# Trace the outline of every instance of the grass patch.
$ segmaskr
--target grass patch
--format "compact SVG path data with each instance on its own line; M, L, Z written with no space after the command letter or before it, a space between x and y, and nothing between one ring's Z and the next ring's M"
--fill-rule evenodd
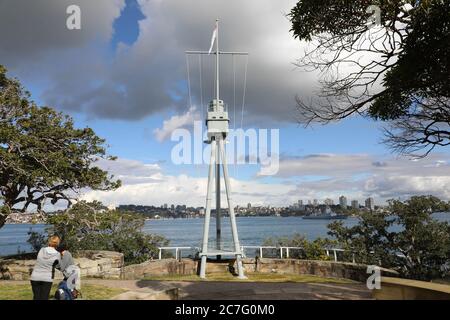
M221 281L244 282L285 282L308 283L337 283L344 284L355 283L357 282L347 279L327 278L311 275L276 274L276 273L267 274L259 273L249 273L245 275L249 278L247 279L240 279L229 273L214 273L208 274L206 279L202 279L197 275L178 275L156 276L145 277L144 280L167 281Z
M27 283L28 284L0 283L0 300L32 300L32 291L31 284ZM99 285L94 285L90 284L82 285L83 300L108 300L117 295L126 291L126 290L118 288L112 288ZM57 288L57 284L54 284L50 293L50 298L52 298Z

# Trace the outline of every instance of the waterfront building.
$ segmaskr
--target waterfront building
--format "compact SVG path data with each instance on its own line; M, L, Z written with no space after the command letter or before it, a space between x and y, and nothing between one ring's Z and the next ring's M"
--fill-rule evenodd
M354 209L359 209L359 204L358 200L352 200L351 203L351 207Z
M339 204L342 209L347 209L347 199L346 197L342 195L343 196L339 197Z
M365 207L370 210L374 210L374 199L371 197L370 197L366 199L365 202Z

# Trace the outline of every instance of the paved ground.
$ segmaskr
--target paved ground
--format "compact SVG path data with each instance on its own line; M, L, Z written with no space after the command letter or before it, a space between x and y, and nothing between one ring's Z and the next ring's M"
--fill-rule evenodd
M135 280L110 280L91 279L82 281L82 285L87 283L119 288L143 293L146 292L156 292L176 287L180 288L179 295L182 300L263 300L268 299L291 300L353 300L372 299L371 293L364 284L355 283L349 284L317 283L293 283L295 282L281 283L245 282L195 282ZM30 283L27 281L4 281L4 283Z
M371 293L364 284L357 283L353 284L311 283L273 283L251 282L246 283L238 282L188 282L166 281L156 281L142 280L138 281L128 280L84 280L84 283L89 283L122 288L135 291L157 291L173 287L180 287L180 299L185 300L212 300L216 299L233 300L260 300L269 299L292 300L351 300L372 299Z

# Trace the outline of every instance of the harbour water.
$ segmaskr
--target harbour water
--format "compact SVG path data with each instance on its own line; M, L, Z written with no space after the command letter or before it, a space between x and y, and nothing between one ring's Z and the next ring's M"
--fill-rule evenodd
M269 237L290 236L296 233L303 234L308 240L313 240L319 237L327 237L327 225L332 221L328 220L306 220L299 217L238 217L237 222L241 244L249 246L260 245ZM158 234L163 236L170 240L170 246L200 246L203 229L203 219L170 219L166 220L148 220L145 224L144 231L149 233ZM9 224L0 229L0 256L15 254L19 251L31 252L31 248L26 241L28 238L27 232L31 229L34 231L43 231L46 225ZM228 218L223 218L222 223L222 236L225 248L231 246L231 232ZM438 213L433 216L440 221L448 221L450 224L450 213ZM358 220L351 217L345 220L340 220L347 226L352 226L356 224ZM214 243L215 231L214 219L212 219L210 232L211 242Z

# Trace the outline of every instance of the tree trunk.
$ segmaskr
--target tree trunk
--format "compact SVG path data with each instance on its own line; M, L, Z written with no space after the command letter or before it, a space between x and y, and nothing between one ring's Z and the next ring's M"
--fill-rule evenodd
M0 229L4 226L6 221L7 215L5 214L1 214L0 217Z
M11 212L10 207L11 209L10 201L9 201L6 199L5 198L3 205L0 206L0 229L5 225L7 217L9 216Z

